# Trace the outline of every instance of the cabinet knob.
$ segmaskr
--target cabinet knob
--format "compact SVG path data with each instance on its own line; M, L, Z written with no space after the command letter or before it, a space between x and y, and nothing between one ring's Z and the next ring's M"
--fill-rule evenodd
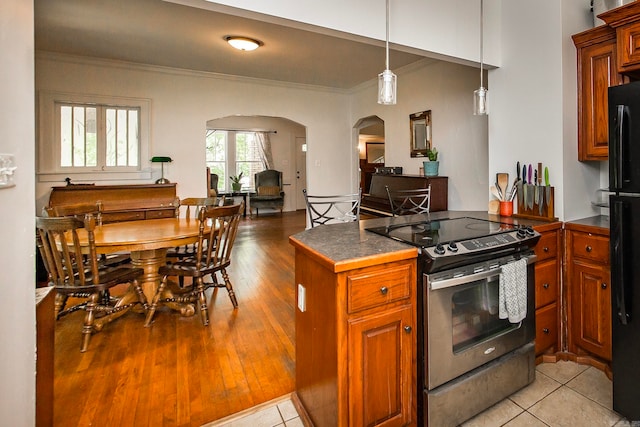
M404 326L404 331L407 333L411 333L412 329L411 326Z
M382 286L380 289L380 291L382 295L386 295L388 292L388 288L386 286Z
M549 252L549 247L544 247L543 250L546 254L547 253Z
M548 334L550 333L550 330L548 328L544 328L543 331L543 333Z
M588 245L585 247L586 252L590 252L592 251L592 247Z
M547 283L543 284L543 288L546 289L550 288L549 287L549 285L550 284Z
M606 283L602 283L601 286L602 289L606 289L607 288L607 284Z

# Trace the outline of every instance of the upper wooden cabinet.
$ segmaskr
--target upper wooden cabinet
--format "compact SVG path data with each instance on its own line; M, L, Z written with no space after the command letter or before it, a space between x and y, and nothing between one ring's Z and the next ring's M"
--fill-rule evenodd
M582 161L593 160L606 160L608 156L608 87L622 84L623 78L616 70L616 33L611 27L603 26L572 36L577 49L578 83L578 160Z
M640 77L640 1L636 1L597 16L608 24L574 35L572 38L577 49L578 85L578 161L596 160L606 160L608 156L608 87L622 84Z
M602 20L606 22L608 26L615 29L616 35L616 47L617 57L616 66L617 72L623 74L638 78L640 75L640 2L636 1L615 9L609 11L599 15Z

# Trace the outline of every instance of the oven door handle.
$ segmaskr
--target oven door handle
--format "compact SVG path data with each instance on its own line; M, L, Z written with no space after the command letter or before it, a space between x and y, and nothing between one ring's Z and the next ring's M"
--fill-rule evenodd
M472 275L466 275L430 282L429 287L433 290L442 289L472 282L479 280L490 278L497 277L502 273L502 267L496 268L471 274Z

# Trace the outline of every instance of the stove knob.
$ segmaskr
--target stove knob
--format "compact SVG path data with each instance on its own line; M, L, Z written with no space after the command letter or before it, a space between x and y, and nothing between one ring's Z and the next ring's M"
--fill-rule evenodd
M448 245L448 250L455 253L456 251L457 253L458 249L456 242L450 242Z
M519 228L517 231L517 237L520 238L525 238L526 236L526 232L524 228Z
M534 236L535 233L533 228L531 226L527 226L529 227L526 227L526 234L529 236Z
M434 250L436 254L441 255L445 254L445 249L443 245L439 243L436 245Z

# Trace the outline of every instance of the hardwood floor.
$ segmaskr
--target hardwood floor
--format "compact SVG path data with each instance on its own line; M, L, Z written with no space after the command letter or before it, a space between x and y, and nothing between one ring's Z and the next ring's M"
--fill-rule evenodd
M244 219L240 225L229 272L239 303L239 308L234 311L225 289L210 290L210 326L204 328L198 316L183 318L174 312L163 309L158 311L150 328L143 328L144 316L139 313L130 313L110 324L92 337L87 353L80 353L81 328L83 312L76 312L56 322L54 412L55 426L131 426L135 425L198 426L292 392L295 388L294 251L288 242L288 236L305 229L305 212L300 211Z

